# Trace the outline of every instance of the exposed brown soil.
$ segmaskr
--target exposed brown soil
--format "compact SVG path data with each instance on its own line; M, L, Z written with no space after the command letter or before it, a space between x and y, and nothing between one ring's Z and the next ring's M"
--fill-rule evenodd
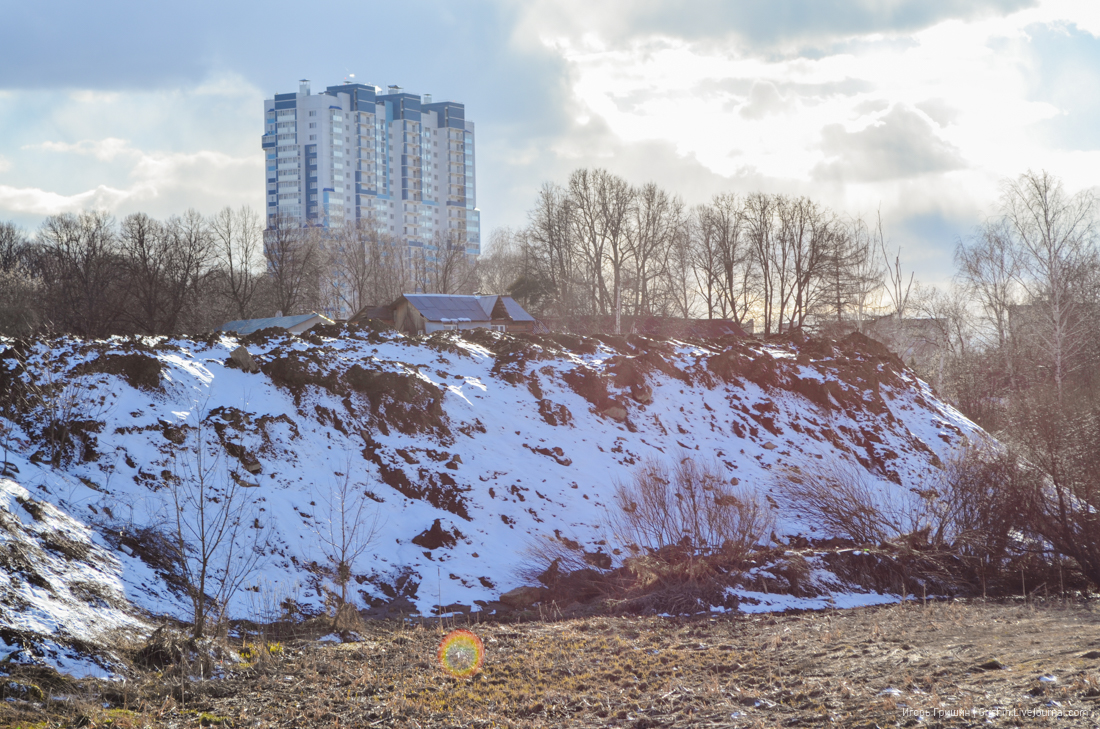
M1046 605L935 603L798 614L687 618L593 617L560 621L467 625L485 641L484 669L472 679L454 679L437 668L435 654L444 627L390 622L367 623L361 641L339 644L286 641L274 656L228 669L228 678L183 682L169 671L114 685L85 683L44 692L70 695L70 700L42 705L40 691L9 688L0 726L48 726L185 727L217 724L240 727L370 726L389 727L720 727L825 726L863 727L1100 726L1100 610L1093 604L1052 602Z

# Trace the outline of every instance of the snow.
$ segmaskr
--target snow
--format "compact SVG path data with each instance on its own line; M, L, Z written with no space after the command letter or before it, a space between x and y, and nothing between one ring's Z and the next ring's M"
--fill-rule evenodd
M909 489L926 483L960 446L985 434L908 372L877 390L847 382L842 389L862 391L865 404L878 399L889 418L866 408L823 407L788 387L765 387L743 378L726 384L705 369L716 349L684 342L661 343L664 358L691 377L691 384L655 371L646 375L653 401L641 405L613 386L609 391L628 409L628 422L610 420L570 387L562 376L578 366L602 373L621 352L599 342L593 355L563 352L544 340L544 359L527 358L515 385L495 373L491 350L453 335L434 335L428 344L391 333L369 337L289 337L246 346L260 366L292 351L301 354L304 369L320 377L358 365L370 372L394 372L441 388L445 431L425 427L406 435L390 421L387 432L370 418L371 404L360 392L336 393L311 384L294 393L263 374L249 374L225 365L240 340L227 334L210 340L146 340L163 369L159 390L138 390L119 375L85 374L74 377L100 405L94 414L104 425L95 435L99 459L56 469L28 460L37 447L31 435L14 426L19 483L0 480L0 508L28 524L14 497L28 494L55 507L39 528L58 530L94 546L95 568L46 555L41 566L56 593L77 579L118 591L141 610L186 618L188 607L146 563L112 546L103 534L164 522L167 506L161 473L172 466L162 424L194 423L197 414L221 408L241 410L252 420L238 436L262 466L247 494L257 500L276 547L245 587L281 592L319 610L323 603L303 566L319 557L312 548L321 524L315 497L346 473L380 499L380 534L354 568L359 600L385 600L404 576L407 596L426 615L437 603L473 605L520 585L527 545L556 529L590 549L607 537L607 506L613 486L647 458L678 459L689 453L718 463L745 488L765 495L776 468L835 457L854 465L869 455L860 433L873 432L880 441L872 447L901 483L876 470L868 475L884 499L910 499ZM58 631L102 641L112 629L148 629L138 612L112 609L80 610L71 595L58 599L31 585L14 586L0 573L0 587L27 603L19 611L0 610L0 624L47 635ZM735 590L743 612L850 607L897 601L896 596L838 591L821 597L796 597ZM415 487L452 480L469 516L401 493L386 483L363 449L369 435L378 461L401 471ZM835 381L847 363L836 357L797 365L791 348L748 345L804 381ZM56 341L36 354L71 367L105 352L120 353L134 344L116 337L102 342ZM454 547L427 550L410 542L438 519L443 529L462 533ZM776 531L782 536L809 532L798 513L777 512ZM570 425L552 425L540 413L540 399L569 409ZM255 609L255 591L238 592L230 610L239 616ZM396 407L387 403L379 417L391 418ZM560 457L536 452L558 447Z

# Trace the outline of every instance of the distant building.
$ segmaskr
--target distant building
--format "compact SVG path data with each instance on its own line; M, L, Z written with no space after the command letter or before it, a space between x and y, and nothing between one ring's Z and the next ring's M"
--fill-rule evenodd
M284 329L295 334L299 334L318 324L335 324L333 320L319 314L312 313L303 315L274 317L255 319L230 321L222 325L218 330L224 332L231 332L241 335L247 335L263 329L275 327Z
M862 333L885 344L907 365L921 372L938 371L942 364L941 359L947 351L949 323L946 319L936 318L906 318L899 320L893 316L881 316L862 323Z
M404 294L391 307L395 329L409 333L431 333L436 331L481 328L510 332L533 332L536 320L508 295L474 295Z
M399 86L390 86L384 94L377 86L346 82L311 95L309 81L302 80L297 93L276 94L264 102L265 132L261 140L266 157L266 218L268 230L289 224L335 229L348 224L369 224L414 248L424 248L429 255L442 245L463 247L470 256L480 254L480 213L476 206L474 123L466 119L464 105L453 101L433 102L430 96L407 93Z

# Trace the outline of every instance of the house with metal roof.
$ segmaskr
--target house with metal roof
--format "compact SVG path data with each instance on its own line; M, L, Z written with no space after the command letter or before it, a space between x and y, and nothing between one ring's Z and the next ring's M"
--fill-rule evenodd
M532 332L535 325L535 318L529 314L510 296L499 295L404 294L392 306L395 329L410 333L430 333L441 330L471 329L480 327L498 331L515 332Z
M254 319L230 321L222 325L218 330L224 332L231 332L241 335L247 335L263 329L275 327L284 329L295 334L301 333L318 324L334 324L334 321L322 315L314 313L294 316L282 316Z

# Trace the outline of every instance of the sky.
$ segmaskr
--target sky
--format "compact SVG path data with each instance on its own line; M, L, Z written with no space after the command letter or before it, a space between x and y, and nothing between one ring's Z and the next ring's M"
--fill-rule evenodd
M806 195L845 216L882 217L886 237L918 279L935 284L951 278L954 245L996 210L1003 183L1029 170L1046 170L1061 178L1067 191L1100 190L1100 1L1084 0L607 0L471 0L455 4L424 0L250 4L208 0L172 5L124 0L98 4L45 0L8 6L0 32L0 217L32 231L50 214L96 207L121 217L138 210L163 219L192 207L208 215L227 205L263 209L262 101L310 79L316 91L346 78L462 102L476 126L477 199L485 238L493 228L523 226L542 183L562 183L579 167L603 167L637 184L656 182L694 206L721 192Z

